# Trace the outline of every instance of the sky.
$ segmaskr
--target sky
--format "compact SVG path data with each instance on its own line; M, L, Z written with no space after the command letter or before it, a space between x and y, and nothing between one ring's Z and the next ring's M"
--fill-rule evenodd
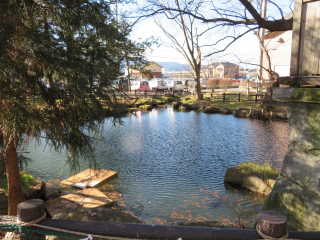
M215 62L228 61L239 64L243 67L256 68L256 66L245 64L240 64L240 61L243 62L258 64L260 52L259 47L259 42L256 36L252 32L242 37L229 47L225 52L205 58L205 55L214 52L212 47L201 47L202 59L202 65L205 65L211 62ZM144 40L152 36L158 39L160 46L154 46L152 50L148 52L147 56L149 61L162 62L176 62L184 64L188 63L181 54L174 49L168 46L171 42L165 35L155 22L156 18L149 18L140 22L134 26L133 31L130 38L137 41ZM211 33L199 38L200 45L203 45L211 43L216 40L225 36L224 32L211 31ZM294 6L288 7L293 0L278 0L280 1L274 1L280 5L285 13L289 13ZM173 25L172 20L158 19L163 25L177 36L182 35L172 27ZM268 8L267 15L273 16L276 18L280 18L279 10L271 4L268 4ZM124 9L133 8L136 6L136 2L132 2L131 3L123 5ZM198 33L207 28L205 24L200 24L198 27ZM221 49L221 46L216 49ZM144 0L137 0L140 1L146 1Z

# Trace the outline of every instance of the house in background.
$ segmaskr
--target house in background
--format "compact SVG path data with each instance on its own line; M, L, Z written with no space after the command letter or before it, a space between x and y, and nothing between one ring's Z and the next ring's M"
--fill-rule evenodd
M206 78L238 78L239 76L239 65L233 63L227 62L214 62L202 68L202 76Z
M163 74L163 67L156 63L157 62L152 61L151 63L143 68L145 70L150 70L151 72L152 77L155 78L162 78Z
M162 78L163 74L163 67L156 63L152 61L151 63L143 68L143 70L149 70L152 77L153 78ZM146 76L138 70L129 68L129 74L131 74L131 79L141 80L141 79L146 77ZM126 68L125 71L125 75L128 75L127 70Z
M270 32L265 36L264 45L270 57L271 63L271 70L278 73L280 77L290 76L291 53L292 37L292 31L277 31L275 32ZM264 52L263 59L263 67L268 69L269 67L266 55ZM262 75L263 79L269 79L267 70L262 69Z
M216 68L216 72L215 77L222 78L233 78L237 79L239 76L239 65L233 63L227 62L221 62Z
M206 78L214 78L216 73L216 67L221 63L219 62L213 62L213 63L206 65L205 64L202 68L201 75L201 77Z

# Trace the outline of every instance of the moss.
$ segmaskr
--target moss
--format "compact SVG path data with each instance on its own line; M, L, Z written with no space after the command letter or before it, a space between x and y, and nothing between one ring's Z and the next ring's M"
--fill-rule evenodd
M264 201L263 210L273 210L273 205L271 200L269 196L268 196L265 202Z
M261 164L253 162L243 162L245 163L241 163L235 167L238 169L244 174L247 176L255 175L261 178L265 181L266 181L269 179L276 179L279 175L279 171L278 171L272 166L268 164Z
M303 102L316 103L320 103L320 89L316 88L296 88L293 92L291 98L292 101L295 102Z
M140 108L144 110L150 110L153 108L149 105L141 105Z

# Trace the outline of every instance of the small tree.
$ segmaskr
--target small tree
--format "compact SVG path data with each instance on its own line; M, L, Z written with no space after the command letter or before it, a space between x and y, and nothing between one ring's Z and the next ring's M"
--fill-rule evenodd
M232 86L232 82L230 80L226 79L223 79L219 81L220 88L223 89L224 92L226 92L228 88L230 88Z
M215 88L216 90L219 86L219 84L220 80L218 79L211 79L207 81L206 86L207 88L212 90L213 93Z

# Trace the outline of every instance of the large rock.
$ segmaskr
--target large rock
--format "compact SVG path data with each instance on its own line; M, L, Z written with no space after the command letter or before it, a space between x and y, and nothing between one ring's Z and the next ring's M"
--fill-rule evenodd
M219 111L223 114L227 114L225 115L229 114L232 114L231 110L227 108L223 108Z
M178 101L177 102L173 102L173 108L175 109L179 109L180 105L182 105L182 102Z
M192 109L195 110L201 109L205 108L207 104L201 101L197 101L192 105Z
M235 117L244 118L246 118L248 116L249 110L248 108L239 107L235 109L234 108L233 114Z
M287 108L289 123L289 144L280 175L282 176L276 182L273 189L264 205L264 209L277 211L287 216L288 221L288 225L292 230L309 231L320 231L320 158L320 88L284 88L286 89L273 88L274 99L284 101L289 101Z
M139 219L127 213L118 210L102 207L94 208L72 207L71 208L67 208L60 211L60 212L53 216L53 219L75 220L92 221L100 221L113 222L136 223L142 223Z
M239 185L245 188L250 190L264 195L268 195L271 191L272 189L269 183L265 183L262 179L254 175L250 176L247 176L242 173L236 167L232 167L227 169L224 180L225 182L234 184Z
M188 104L183 104L179 106L179 110L183 111L188 110L192 110L192 106Z
M207 107L202 111L205 113L220 113L220 110L218 108L212 107Z
M292 230L299 231L319 231L320 227L319 223L320 219L320 199L318 195L309 191L295 183L281 176L277 180L274 186L272 191L269 195L264 205L264 210L275 210L281 213L287 217L287 223L288 227Z

